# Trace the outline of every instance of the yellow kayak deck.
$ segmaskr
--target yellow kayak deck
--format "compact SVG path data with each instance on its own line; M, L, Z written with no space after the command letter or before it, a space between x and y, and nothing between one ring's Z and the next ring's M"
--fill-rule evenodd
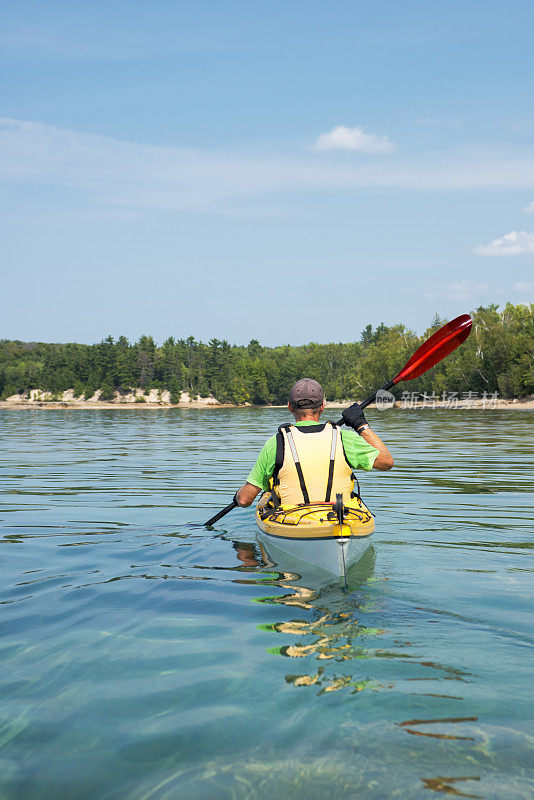
M299 540L333 539L344 538L367 538L375 529L373 516L361 499L356 497L345 503L346 514L342 525L340 525L333 511L333 503L315 503L286 508L281 506L276 510L269 505L270 493L266 492L259 500L256 510L256 522L260 529L271 536Z

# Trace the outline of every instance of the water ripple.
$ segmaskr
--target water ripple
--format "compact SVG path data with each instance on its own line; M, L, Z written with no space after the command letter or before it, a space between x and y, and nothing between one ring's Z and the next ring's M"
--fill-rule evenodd
M532 613L532 422L528 412L458 412L406 411L375 413L374 422L397 458L394 472L362 475L363 494L378 517L374 546L349 575L349 591L332 582L274 561L258 546L252 512L235 511L210 532L196 525L227 502L246 475L262 443L285 418L279 409L141 411L137 412L17 410L2 415L3 458L0 467L0 661L0 794L4 800L33 800L56 797L149 800L301 798L420 798L437 794L509 800L532 797L533 702L531 697Z

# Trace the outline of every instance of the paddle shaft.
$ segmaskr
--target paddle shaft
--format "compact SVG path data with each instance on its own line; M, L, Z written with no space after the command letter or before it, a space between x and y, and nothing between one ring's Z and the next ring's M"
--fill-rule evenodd
M204 526L210 526L214 524L231 511L238 506L235 498L230 504L220 511L206 522Z
M368 406L375 400L378 390L377 390L359 404L362 409ZM395 381L391 380L383 386L381 390L388 390L395 385ZM343 425L344 423L343 417L335 424L339 425Z

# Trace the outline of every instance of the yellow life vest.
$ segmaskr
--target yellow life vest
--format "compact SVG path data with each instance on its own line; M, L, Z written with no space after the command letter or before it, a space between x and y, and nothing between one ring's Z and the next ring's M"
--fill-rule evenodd
M295 506L300 504L332 502L338 492L342 494L344 503L348 502L354 489L354 481L351 468L346 459L341 438L341 430L330 422L316 426L299 427L292 425L284 425L279 427L278 440L279 444L283 444L283 462L279 454L282 447L277 447L277 462L273 479L273 488L277 495L282 506Z

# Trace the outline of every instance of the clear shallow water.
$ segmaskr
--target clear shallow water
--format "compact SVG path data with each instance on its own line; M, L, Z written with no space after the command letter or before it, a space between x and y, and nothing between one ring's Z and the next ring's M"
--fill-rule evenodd
M392 473L362 473L362 494L377 515L374 548L349 576L350 592L266 562L258 546L252 510L232 512L211 531L195 526L227 503L248 472L262 443L286 417L280 410L11 411L0 416L0 799L27 800L50 798L212 799L437 798L442 795L513 800L534 797L532 668L534 648L532 559L533 419L529 412L392 411L371 415L398 462Z

